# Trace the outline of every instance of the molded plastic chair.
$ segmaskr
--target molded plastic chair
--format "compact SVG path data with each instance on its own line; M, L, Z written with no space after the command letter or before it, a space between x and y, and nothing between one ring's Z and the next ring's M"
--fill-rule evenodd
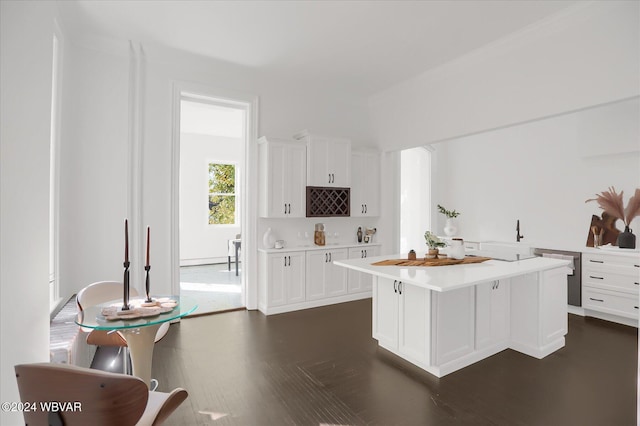
M89 285L81 290L76 297L76 303L79 312L83 311L85 307L93 306L123 297L123 283L112 281L101 281ZM88 329L82 328L82 330L90 333L87 336L87 344L99 346L113 346L121 348L127 348L127 342L121 333L112 331ZM168 331L170 325L168 322L162 324L156 333L155 342L159 341ZM124 368L126 374L127 372L128 360L127 351L125 349L124 354ZM130 296L134 297L138 296L138 291L134 288L130 288Z
M16 378L22 403L37 404L37 410L23 412L25 423L31 425L46 425L85 426L116 425L120 426L139 425L161 425L169 416L188 396L188 391L178 387L169 393L149 391L146 384L139 378L118 373L108 372L65 364L36 363L15 365ZM58 401L67 405L56 408L51 408L47 411L44 404Z

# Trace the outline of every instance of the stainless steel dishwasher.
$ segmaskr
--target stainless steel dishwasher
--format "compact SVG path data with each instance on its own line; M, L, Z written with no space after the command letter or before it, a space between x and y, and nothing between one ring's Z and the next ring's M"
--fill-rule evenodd
M561 258L562 259L570 260L573 262L569 266L573 271L573 273L567 277L568 281L568 304L574 306L581 306L581 253L577 252L549 249L535 248L533 252L537 256Z

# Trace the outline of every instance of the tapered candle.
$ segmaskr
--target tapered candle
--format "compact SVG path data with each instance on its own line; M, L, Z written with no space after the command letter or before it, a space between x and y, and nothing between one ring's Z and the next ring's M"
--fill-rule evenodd
M150 227L147 227L147 236L146 255L146 266L150 266Z
M125 219L125 262L127 262L129 261L128 254L128 250L129 246L128 241L128 221L129 220Z

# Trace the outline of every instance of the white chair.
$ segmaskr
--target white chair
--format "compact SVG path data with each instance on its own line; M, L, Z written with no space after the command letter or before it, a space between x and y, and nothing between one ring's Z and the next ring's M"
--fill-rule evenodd
M241 234L236 234L235 240L228 240L228 270L231 271L231 257L234 257L235 261L236 271L236 277L238 274L238 263L239 259L238 258L241 248L239 240L241 240ZM236 244L238 244L238 249L236 252Z
M76 303L79 312L83 311L85 307L93 306L123 297L123 283L112 281L102 281L91 284L80 291L76 297ZM89 333L86 340L88 345L120 347L121 351L117 352L123 354L124 373L128 373L128 365L127 342L121 333L105 330L83 329L82 330ZM167 322L161 325L158 330L155 337L155 342L159 341L168 331L170 324ZM138 296L138 291L134 288L130 288L130 296L134 297Z
M48 425L83 426L88 425L149 426L162 424L188 396L188 391L178 387L169 393L149 391L146 384L139 378L118 373L113 373L66 364L36 363L16 365L15 370L20 397L23 403L38 404L37 410L24 410L23 414L26 425ZM44 410L40 403L50 403L55 401L71 404L59 409Z

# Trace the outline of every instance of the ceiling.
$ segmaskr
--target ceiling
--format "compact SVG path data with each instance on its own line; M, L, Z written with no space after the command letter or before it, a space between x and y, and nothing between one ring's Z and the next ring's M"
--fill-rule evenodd
M72 37L93 36L139 41L144 44L165 46L282 76L300 77L360 96L369 96L533 24L576 3L572 1L477 0L419 1L174 1L164 0L96 1L60 1L64 26Z

